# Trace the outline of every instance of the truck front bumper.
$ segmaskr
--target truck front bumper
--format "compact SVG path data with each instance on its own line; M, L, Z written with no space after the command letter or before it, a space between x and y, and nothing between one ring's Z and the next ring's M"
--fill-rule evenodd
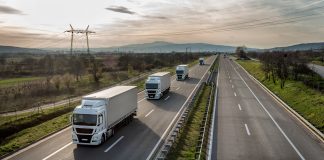
M72 140L73 144L88 145L99 145L101 142L101 136L100 134L88 135L83 135L72 133Z
M146 99L160 99L161 97L161 93L149 94L146 93L146 95L145 93Z

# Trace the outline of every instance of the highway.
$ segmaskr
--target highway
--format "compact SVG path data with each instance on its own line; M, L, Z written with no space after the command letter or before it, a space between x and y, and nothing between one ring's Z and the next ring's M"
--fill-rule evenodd
M218 95L215 118L212 148L212 159L226 160L245 159L265 160L266 159L304 159L315 160L323 159L324 155L324 144L315 136L300 122L286 110L273 98L262 89L256 82L251 79L245 71L234 62L226 58L220 57L220 63L218 85Z
M213 56L206 60L206 65L201 66L196 65L191 68L189 73L190 79L183 81L178 81L172 80L170 93L166 95L160 100L149 100L144 99L144 92L140 92L138 95L138 114L132 122L126 126L118 130L115 135L102 145L98 146L78 146L71 143L71 126L65 129L10 156L4 159L36 160L59 159L107 159L120 160L124 159L131 160L148 159L154 148L165 134L167 129L171 126L171 122L182 107L187 99L198 83L205 80L200 79L207 73L209 68L216 57Z

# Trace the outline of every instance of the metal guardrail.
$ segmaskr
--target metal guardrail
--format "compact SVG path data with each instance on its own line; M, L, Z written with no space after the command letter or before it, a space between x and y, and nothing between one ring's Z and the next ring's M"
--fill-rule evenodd
M194 104L195 101L197 97L197 93L199 93L202 89L203 85L201 84L200 84L198 89L195 92L193 97L191 98L189 103L187 103L187 107L186 108L178 118L174 126L171 130L169 134L165 140L164 143L158 152L158 153L155 159L159 160L163 160L166 159L167 155L169 152L174 142L175 142L188 119L188 117L190 110Z
M204 116L201 123L200 128L200 134L198 139L197 142L195 157L195 159L200 160L201 158L202 149L203 149L205 141L206 135L206 133L209 133L209 129L211 129L207 126L209 119L209 113L211 104L211 100L213 95L214 87L214 83L211 83L212 88L209 94L209 96L207 100L206 109L204 113ZM209 138L209 134L207 134L207 139Z
M185 125L188 119L188 116L191 108L193 108L194 103L198 95L196 94L198 93L202 90L203 84L210 84L215 76L214 74L218 72L212 71L210 74L209 72L206 82L199 84L199 85L198 89L195 90L193 96L185 105L187 105L184 110L180 115L177 120L175 124L170 131L168 135L162 144L159 150L156 152L155 157L154 159L159 160L164 160L167 158L167 154L168 154L172 146L177 139L179 135L179 134ZM209 102L207 103L209 107L211 98L210 96L208 99ZM216 58L213 64L216 63L217 59ZM209 138L209 134L208 133L208 137L207 140ZM212 95L212 91L211 94L209 95Z
M198 93L202 90L203 84L206 85L206 84L211 82L212 81L213 73L213 71L211 75L209 72L206 82L199 84L199 85L198 89L195 90L193 96L187 103L184 111L181 113L172 129L170 131L164 142L158 151L154 159L159 160L163 160L167 158L167 154L168 154L172 146L177 139L179 135L179 134L185 125L188 119L189 111L190 113L191 108L193 108L194 103L198 95L196 94ZM210 96L208 99L208 104L210 104Z

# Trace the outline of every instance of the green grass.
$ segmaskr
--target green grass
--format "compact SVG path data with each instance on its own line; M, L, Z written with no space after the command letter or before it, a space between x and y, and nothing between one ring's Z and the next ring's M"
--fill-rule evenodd
M78 102L74 102L69 105L71 106L66 105L56 106L56 107L39 110L37 110L30 112L21 113L16 115L4 116L0 116L0 129L4 127L6 125L14 126L32 122L33 121L42 119L46 118L51 115L56 116L60 116L56 113L64 113L72 110L76 105L80 103L79 100Z
M202 119L206 108L207 100L209 96L211 90L211 86L204 86L202 90L198 93L198 98L194 103L194 105L192 109L189 114L188 120L186 124L181 132L179 137L174 144L171 149L167 157L167 159L195 159L195 152L197 143L199 136L200 124L202 123Z
M60 116L36 126L23 130L11 136L6 138L4 142L0 144L0 156L4 156L3 155L11 152L37 141L38 140L52 133L60 130L66 126L70 124L70 122L69 118L71 114L72 113L67 113L65 114Z
M280 87L280 83L278 82L275 84L271 81L266 80L264 74L263 70L261 68L261 63L254 61L236 61L241 65L252 75L256 78L262 83L269 89L278 96L297 112L317 128L324 134L324 95L320 92L312 89L300 82L299 81L287 80L284 88L282 90Z
M44 77L24 77L22 78L16 78L4 79L0 79L0 88L2 87L6 87L16 85L21 83L33 81L37 80L44 79Z

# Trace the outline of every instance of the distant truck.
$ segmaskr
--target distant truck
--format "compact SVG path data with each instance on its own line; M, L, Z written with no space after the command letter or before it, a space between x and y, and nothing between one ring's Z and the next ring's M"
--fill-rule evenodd
M161 97L169 92L171 83L171 76L170 72L160 72L150 75L146 81L145 86L145 95L147 99L160 99Z
M205 63L205 62L204 58L200 57L202 58L199 58L199 63L200 65L204 65Z
M189 69L188 65L187 65L181 64L183 65L178 65L176 68L176 72L178 82L180 80L184 80L189 77Z
M82 100L81 105L76 107L73 112L71 119L72 125L72 140L74 144L89 145L98 145L104 143L110 136L114 135L114 129L122 124L130 122L136 114L137 108L137 90L136 86L117 86L112 88L97 92L83 97Z

